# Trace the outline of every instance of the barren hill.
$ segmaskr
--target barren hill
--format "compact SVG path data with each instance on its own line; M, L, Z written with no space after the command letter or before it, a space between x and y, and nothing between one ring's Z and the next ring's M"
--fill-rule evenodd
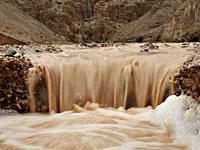
M63 41L79 42L83 41L88 42L94 41L101 42L109 41L114 42L132 42L140 40L141 41L166 41L170 42L187 41L196 41L200 40L200 0L122 0L9 0L11 1L1 0L5 2L0 3L0 19L1 23L0 32L5 35L24 42L28 42L35 41L33 42L57 41L64 42Z
M47 27L42 23L30 16L25 13L16 7L15 3L11 1L6 1L2 0L0 4L0 44L15 44L13 43L19 44L31 42L47 43L52 42L58 42L64 41L64 38L56 34Z

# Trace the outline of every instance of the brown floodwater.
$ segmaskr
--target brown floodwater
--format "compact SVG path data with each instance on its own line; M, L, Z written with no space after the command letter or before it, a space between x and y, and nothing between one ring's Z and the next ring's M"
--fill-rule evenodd
M182 150L187 149L186 145L173 139L173 137L170 137L168 129L152 123L152 115L153 111L151 107L143 109L141 108L133 108L125 112L122 108L118 110L110 108L104 109L98 109L91 111L85 111L80 113L76 113L72 111L67 111L59 114L49 115L34 114L26 115L8 116L0 117L0 145L1 149L26 150L91 150L122 150L126 149L135 150Z
M140 52L141 49L139 44L127 44L126 46L95 48L83 48L72 45L72 46L63 45L59 47L64 51L61 53L44 53L36 55L31 55L32 60L37 67L30 71L30 82L29 86L30 96L32 100L31 107L32 112L34 112L44 105L49 105L49 112L61 112L72 109L72 104L78 104L83 107L87 101L101 104L102 107L112 107L117 108L122 106L126 109L132 107L145 107L150 105L154 108L166 99L170 95L171 91L170 79L176 68L185 61L188 56L192 54L192 46L185 49L181 48L181 44L169 44L172 46L167 46L163 44L159 44L159 50L152 50L149 52Z
M31 59L35 67L29 71L29 92L31 100L31 107L32 114L24 115L16 115L0 116L0 149L29 150L29 149L52 150L126 150L181 150L188 149L195 150L195 144L186 140L185 135L191 129L185 130L184 134L179 134L179 122L183 128L185 124L184 113L187 111L184 97L173 97L165 102L166 98L172 93L171 82L170 82L172 74L176 71L177 67L183 63L193 52L193 44L186 48L181 48L181 44L157 44L160 50L153 50L149 52L140 52L140 48L141 44L127 44L123 46L118 46L95 48L84 48L77 45L55 45L61 48L64 52L56 53L43 52L38 54L28 51L26 53ZM49 109L50 115L34 113ZM38 46L25 46L26 49L34 49ZM174 114L180 114L180 117L174 116ZM192 113L188 113L191 119ZM172 115L168 110L174 112ZM45 47L44 45L39 47ZM170 109L171 107L176 109Z

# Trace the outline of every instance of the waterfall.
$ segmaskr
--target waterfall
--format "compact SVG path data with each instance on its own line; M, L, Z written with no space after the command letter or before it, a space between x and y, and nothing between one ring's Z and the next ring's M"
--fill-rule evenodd
M61 61L55 60L45 64L39 65L30 71L29 82L29 92L31 100L31 112L39 111L40 112L49 109L50 112L61 112L72 109L72 104L77 104L83 107L87 101L100 104L103 107L112 107L117 108L121 106L125 109L132 107L145 107L149 105L153 106L154 108L162 102L170 93L170 80L173 70L164 63L157 64L156 61L149 60L145 61L139 61L131 59L123 60L116 59L112 60L108 60L100 62L96 62L88 60L70 61Z

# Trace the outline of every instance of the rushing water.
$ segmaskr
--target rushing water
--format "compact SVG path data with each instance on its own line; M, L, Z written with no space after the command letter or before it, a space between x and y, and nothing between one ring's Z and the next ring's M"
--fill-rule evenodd
M199 132L199 123L200 125L199 116L200 110L197 104L194 103L192 99L182 96L178 97L174 96L170 96L165 102L160 105L154 110L150 107L144 108L132 108L125 110L122 108L117 109L109 108L105 109L99 108L97 104L87 104L87 107L82 108L77 105L75 106L73 111L68 111L58 114L47 115L35 114L25 115L3 116L0 117L0 145L1 149L26 150L72 150L98 150L96 149L110 150L184 150L188 149L188 144L190 150L197 150L199 146L200 135Z
M50 54L43 53L37 56L30 54L36 67L30 70L29 83L29 92L31 100L31 112L49 111L51 115L43 114L37 114L0 116L0 149L26 150L49 150L96 150L98 149L111 150L198 150L200 138L199 131L199 117L200 109L196 103L190 98L183 96L178 97L174 96L166 97L171 94L173 89L171 85L170 79L178 65L182 63L191 53L190 49L179 49L181 48L173 43L171 47L160 44L160 50L147 53L140 53L139 45L135 44L121 47L115 47L92 49L83 49L71 47L61 46L64 52L57 54Z
M58 55L51 55L51 57L45 54L40 58L35 60L38 66L30 71L30 82L29 87L31 102L31 110L32 112L44 110L49 105L49 112L61 112L72 109L72 104L77 104L84 106L87 101L98 103L103 107L112 107L117 108L122 106L126 109L132 107L145 107L150 105L154 108L166 99L166 98L171 92L170 78L179 64L181 64L191 52L175 47L173 52L170 48L167 49L164 47L159 50L155 50L149 53L142 53L138 52L138 45L128 46L119 48L113 47L109 49L94 49L90 50L70 49Z

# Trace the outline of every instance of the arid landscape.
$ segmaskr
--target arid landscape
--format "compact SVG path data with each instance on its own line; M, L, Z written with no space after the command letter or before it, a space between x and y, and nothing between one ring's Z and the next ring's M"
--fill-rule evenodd
M198 150L200 138L200 104L200 7L200 0L72 0L2 0L0 4L0 127L0 149L5 150L138 150Z
M48 43L54 43L58 42L62 43L71 42L89 42L93 41L98 42L131 42L142 41L147 42L151 41L153 42L157 41L162 42L180 42L187 41L194 42L199 40L200 32L199 30L200 26L200 11L199 0L131 0L79 0L81 1L68 0L2 0L0 7L0 21L1 25L0 30L1 43L21 43L19 42L27 43L31 42Z

